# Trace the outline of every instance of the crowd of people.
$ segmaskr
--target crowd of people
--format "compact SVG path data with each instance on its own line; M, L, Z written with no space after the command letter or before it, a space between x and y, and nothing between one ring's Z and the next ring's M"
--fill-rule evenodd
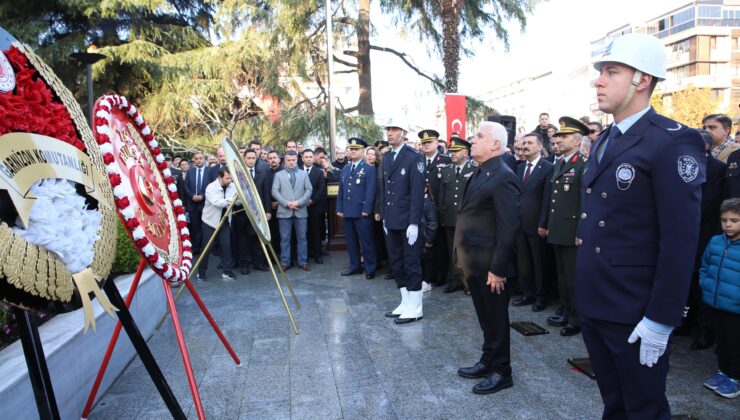
M347 138L347 150L337 150L333 163L323 146L304 147L293 140L286 141L284 155L253 141L240 150L252 175L269 220L273 242L284 271L295 265L309 272L309 260L322 265L326 250L328 211L327 184L338 183L336 216L343 220L349 263L342 276L364 275L371 280L384 264L400 293L400 305L384 315L400 325L423 319L423 293L442 285L446 294L462 291L472 298L484 337L481 360L458 371L459 376L485 379L473 387L474 393L489 394L513 386L509 352L508 304L540 312L557 302L559 306L547 320L564 338L581 334L589 352L604 403L604 418L670 418L665 391L669 339L674 334L695 334L690 348L700 350L717 345L719 371L703 385L728 399L740 394L740 132L732 136L732 120L724 114L706 115L700 127L689 127L657 114L649 105L650 94L665 74L663 45L646 36L633 34L619 38L595 68L601 73L596 83L600 109L615 121L607 127L593 120L561 117L556 127L543 112L535 130L514 135L499 123L482 122L474 136L442 138L433 128L418 132L418 141L408 138L408 127L393 119L385 125L386 137L371 144L363 138ZM191 161L171 160L188 213L194 252L199 253L225 211L237 199L221 148L213 158L197 152ZM255 244L258 239L245 217L234 215L217 236L224 279L233 280L235 268L247 275L251 269L266 270L265 261ZM207 280L207 257L199 268L198 278Z

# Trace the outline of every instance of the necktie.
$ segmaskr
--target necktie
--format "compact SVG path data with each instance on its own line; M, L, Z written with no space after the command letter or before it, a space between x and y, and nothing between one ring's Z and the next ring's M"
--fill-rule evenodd
M431 165L431 161L432 163L431 159L427 159L427 167L430 167Z
M255 176L254 168L250 168L250 174L252 178L253 180Z
M613 144L615 140L621 136L621 131L616 125L612 125L608 136L604 143L597 152L597 161L599 164L603 156L603 155L610 144Z
M201 190L202 186L202 168L198 168L196 176L196 194L194 195L200 195Z
M396 156L396 152L395 151L391 151L391 155L392 161L395 161Z
M461 167L458 166L456 169L456 177L459 178L461 171Z
M293 171L289 171L290 181L292 188L295 188L296 180L296 173L294 169Z
M523 179L523 184L524 182L525 186L531 173L531 169L532 165L531 162L528 162L527 165L526 171L525 171Z
M353 173L355 169L355 165L353 162L351 165L351 169L350 173Z

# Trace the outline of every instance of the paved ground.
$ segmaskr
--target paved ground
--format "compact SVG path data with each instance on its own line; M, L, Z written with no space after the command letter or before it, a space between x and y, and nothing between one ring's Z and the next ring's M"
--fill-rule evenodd
M458 292L449 296L436 288L424 297L424 320L405 326L396 326L382 314L396 306L399 296L392 280L365 280L363 276L339 277L347 261L344 253L334 253L308 274L295 268L287 271L303 308L293 311L301 333L294 335L270 274L256 272L225 284L214 269L209 282L195 285L240 357L243 365L237 368L186 291L178 305L205 412L210 419L357 419L361 418L414 419L500 418L599 419L602 406L595 381L569 368L566 358L587 356L580 336L563 338L551 327L551 334L525 337L512 330L512 361L515 387L490 396L476 396L469 390L476 382L456 376L457 368L477 362L482 338L470 298ZM740 419L740 399L728 401L714 395L700 384L717 369L712 351L688 351L690 339L679 336L673 344L668 394L674 414L689 414L701 419ZM95 407L91 419L169 418L169 414L137 357ZM170 321L148 343L188 417L197 418ZM554 312L552 307L538 315L525 308L510 308L511 321L531 320L545 326L545 319Z

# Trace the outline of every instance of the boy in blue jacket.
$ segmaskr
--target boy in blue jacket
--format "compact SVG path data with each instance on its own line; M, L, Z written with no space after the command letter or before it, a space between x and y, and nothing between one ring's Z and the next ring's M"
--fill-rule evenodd
M728 398L734 398L740 395L740 198L732 198L723 202L720 208L722 228L725 234L714 236L710 241L703 255L700 273L700 283L704 302L712 308L716 342L717 346L718 372L704 383L706 387L715 391L718 395Z

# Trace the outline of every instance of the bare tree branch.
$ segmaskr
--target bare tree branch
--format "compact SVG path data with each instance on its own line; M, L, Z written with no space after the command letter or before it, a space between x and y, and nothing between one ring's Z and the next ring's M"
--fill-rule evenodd
M350 67L354 68L358 68L359 66L358 64L349 62L341 59L334 55L333 58L336 62L344 65Z
M357 73L357 70L346 70L342 71L335 71L334 74L346 74Z
M406 54L393 49L392 48L375 46L376 45L370 45L370 49L375 50L391 53L399 57L407 66L413 70L419 75L427 79L433 83L433 84L441 89L444 89L444 84L430 76L420 71L418 67L414 65L406 58ZM345 50L344 54L350 55Z

